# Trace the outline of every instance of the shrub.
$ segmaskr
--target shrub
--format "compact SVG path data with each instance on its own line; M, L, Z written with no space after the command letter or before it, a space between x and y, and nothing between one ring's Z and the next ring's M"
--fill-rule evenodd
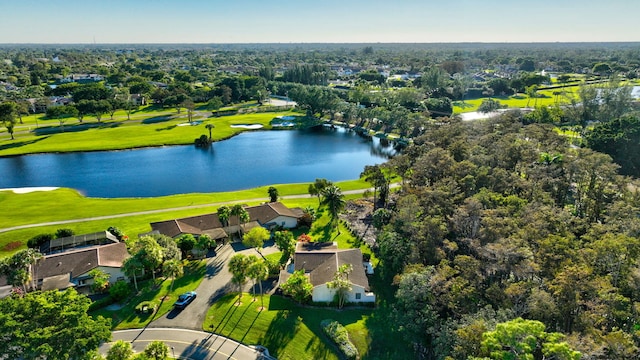
M268 268L269 272L269 278L274 278L279 276L281 268L279 261L268 259L267 258L265 262Z
M299 237L298 235L297 241L300 242L311 242L312 240L312 238L308 235L303 233Z
M93 311L105 307L114 303L115 303L115 301L112 296L107 296L99 300L95 301L91 303L88 309L88 311Z
M62 229L57 229L55 233L55 238L61 238L73 236L75 234L73 230L72 229L64 228L60 228Z
M333 341L337 344L341 351L343 352L347 359L358 359L358 353L357 349L350 340L348 334L347 330L339 323L331 319L326 319L321 322L321 326L326 335Z
M131 292L131 288L129 284L125 281L119 280L109 287L109 291L110 297L112 297L114 302L122 300L128 297Z
M27 242L27 246L30 248L38 248L45 243L54 239L54 235L52 234L40 234L30 238Z
M125 235L124 234L119 228L112 226L108 228L107 231L114 235L119 241L122 241Z
M139 313L146 314L152 313L156 310L158 305L155 302L151 301L142 301L135 307L135 311Z
M209 139L207 135L201 135L200 137L195 139L194 142L195 146L199 148L206 148L210 146L210 144Z

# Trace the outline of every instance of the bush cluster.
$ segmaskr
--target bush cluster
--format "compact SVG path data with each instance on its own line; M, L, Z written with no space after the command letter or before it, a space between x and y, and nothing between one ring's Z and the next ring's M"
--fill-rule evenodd
M135 311L139 313L146 314L155 312L157 305L155 302L151 301L142 301L135 307Z
M359 355L357 349L351 341L350 341L347 330L339 323L331 319L326 319L321 322L321 326L324 332L336 343L347 359L357 359Z
M103 308L116 302L114 298L111 296L107 296L99 300L97 300L91 303L88 309L89 312L97 310Z

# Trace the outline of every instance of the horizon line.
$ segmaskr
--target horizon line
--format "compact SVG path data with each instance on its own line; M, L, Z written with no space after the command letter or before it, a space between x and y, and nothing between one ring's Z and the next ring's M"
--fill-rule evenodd
M500 42L496 41L475 41L445 42L404 42L400 41L396 42L165 42L104 42L100 43L90 42L22 42L9 43L11 42L0 43L0 46L11 45L112 45L357 45L361 44L372 45L391 45L398 44L402 45L419 44L514 44L640 44L640 40L634 40L624 41L613 40L609 41L536 41L520 42L504 41Z

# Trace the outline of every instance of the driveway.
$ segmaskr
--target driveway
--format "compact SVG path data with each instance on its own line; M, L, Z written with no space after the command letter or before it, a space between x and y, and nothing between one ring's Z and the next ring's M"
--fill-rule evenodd
M237 291L237 288L231 284L232 275L228 272L227 262L234 254L241 253L248 255L253 254L259 256L253 248L246 249L242 244L236 243L232 245L227 244L217 249L216 255L208 259L206 273L204 279L196 290L197 294L196 299L183 310L178 310L174 309L165 315L153 321L147 326L151 328L179 328L197 330L201 331L208 309L215 301L228 292ZM273 244L269 244L261 250L264 255L279 251ZM248 292L251 288L251 282L248 281L243 291Z
M182 310L173 309L165 315L152 321L145 329L136 329L117 331L112 332L112 341L123 340L131 342L134 350L138 352L143 351L150 341L161 340L170 347L178 359L200 360L207 359L257 359L264 354L249 346L244 345L227 338L203 331L202 326L209 308L218 298L231 291L237 291L232 286L231 281L232 277L228 270L227 263L232 256L238 253L259 255L253 248L246 248L239 242L232 245L228 244L220 247L216 251L216 255L208 259L206 272L203 280L196 290L198 295L194 301ZM261 251L265 255L279 251L272 243L268 243ZM107 343L100 347L101 353L106 354L112 343ZM250 291L252 285L248 283L243 291ZM270 358L265 355L261 358Z

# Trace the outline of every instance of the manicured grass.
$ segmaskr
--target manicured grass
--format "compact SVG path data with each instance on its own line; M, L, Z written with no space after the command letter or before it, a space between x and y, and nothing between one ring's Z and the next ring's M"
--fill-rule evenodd
M112 311L105 308L94 311L91 315L96 316L100 315L106 318L112 318L112 329L117 330L135 328L142 328L154 319L162 316L171 310L175 301L179 295L185 292L195 290L201 282L206 272L206 261L192 261L184 268L184 276L176 279L173 286L173 291L170 290L171 280L167 279L157 278L155 282L152 279L139 283L139 292L127 300L125 304L121 309ZM160 305L155 314L140 314L135 311L135 306L144 301L153 301Z
M555 96L545 94L546 91L539 91L539 98L529 98L528 96L520 94L516 96L494 96L493 98L509 108L521 108L539 106L551 106L556 104L556 100ZM480 105L486 98L475 99L467 100L463 103L459 101L454 102L454 114L477 111L477 110ZM561 103L563 99L559 98L558 102Z
M64 126L64 133L57 122L47 121L45 127L40 120L40 128L36 129L31 126L31 132L19 132L23 127L16 127L15 140L9 140L8 135L0 140L0 156L37 153L110 150L169 145L193 144L195 138L208 134L207 124L213 124L212 136L214 140L224 139L246 130L242 128L230 128L236 124L262 124L265 129L270 129L270 123L276 116L297 114L292 112L249 114L195 119L203 122L199 124L188 125L185 113L169 115L164 112L149 113L143 121L103 120L101 124L87 119L83 124L73 120L69 121Z
M356 346L361 356L365 359L369 346L368 331L365 323L373 311L369 309L345 309L340 311L330 308L313 308L301 307L285 297L264 295L264 309L261 309L261 301L259 295L255 303L251 294L243 294L240 307L235 305L238 298L238 293L226 295L218 301L209 309L203 327L204 331L211 331L243 343L253 345L259 344L267 347L272 355L279 359L339 359L338 350L322 332L320 325L321 320L330 318L336 320L346 327L353 342Z
M7 256L25 247L28 239L40 233L53 233L60 228L71 228L78 234L102 231L111 226L118 227L131 237L150 231L149 223L218 211L217 203L234 202L254 205L268 200L267 186L253 189L231 192L203 194L186 194L152 198L132 198L116 199L88 198L71 189L62 189L46 192L36 192L21 194L5 191L0 192L0 229L21 225L42 223L54 221L77 219L150 210L155 210L206 204L217 204L198 208L172 211L110 219L89 221L60 225L45 226L0 233L0 257ZM274 185L281 196L302 195L302 198L290 199L282 199L282 202L291 207L317 207L317 198L307 196L308 184L286 184L284 185ZM360 179L336 183L344 191L367 188L368 184ZM350 195L346 198L358 197L361 195Z

